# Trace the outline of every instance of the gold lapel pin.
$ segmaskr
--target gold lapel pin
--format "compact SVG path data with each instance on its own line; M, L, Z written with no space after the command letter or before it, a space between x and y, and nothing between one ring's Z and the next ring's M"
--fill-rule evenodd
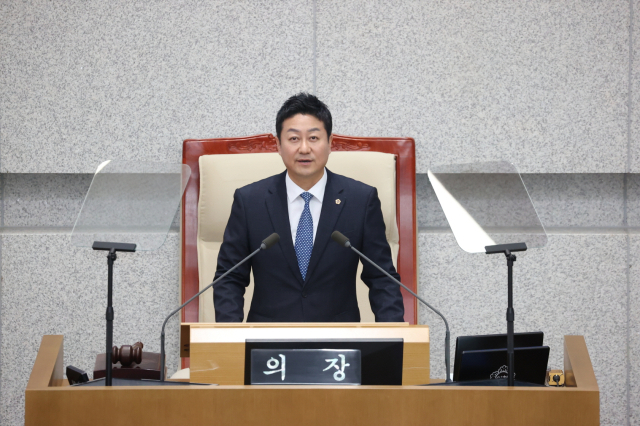
M340 199L336 199L335 203L336 201L336 205L337 203L338 205L342 202L341 201Z

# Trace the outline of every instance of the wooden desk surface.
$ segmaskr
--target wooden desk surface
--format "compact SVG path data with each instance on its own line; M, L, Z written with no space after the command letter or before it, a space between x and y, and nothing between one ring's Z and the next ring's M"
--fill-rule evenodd
M584 340L581 336L565 336L565 345L575 386L562 388L455 387L421 386L376 387L372 386L214 386L124 387L78 387L60 386L60 382L51 378L55 376L56 362L62 352L62 336L45 336L26 391L25 425L129 425L133 423L160 425L295 425L488 425L599 425L599 392Z

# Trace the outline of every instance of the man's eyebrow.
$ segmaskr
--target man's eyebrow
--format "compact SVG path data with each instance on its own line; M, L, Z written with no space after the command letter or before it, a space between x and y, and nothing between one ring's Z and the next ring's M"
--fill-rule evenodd
M297 129L293 128L290 128L285 131L287 132L292 132L301 133L301 131ZM315 127L317 128L312 128L307 130L307 132L319 131L322 129Z

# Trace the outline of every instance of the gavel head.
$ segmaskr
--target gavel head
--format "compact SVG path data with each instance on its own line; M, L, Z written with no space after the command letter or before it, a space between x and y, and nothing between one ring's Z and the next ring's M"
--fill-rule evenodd
M142 352L143 344L140 342L138 342L133 345L122 345L119 349L117 346L113 346L111 359L113 364L120 362L123 367L129 367L133 363L140 364L142 359Z

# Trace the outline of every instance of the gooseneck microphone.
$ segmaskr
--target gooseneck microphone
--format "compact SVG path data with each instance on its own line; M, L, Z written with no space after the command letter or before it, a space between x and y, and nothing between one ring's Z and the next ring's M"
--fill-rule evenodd
M266 250L276 244L280 238L277 233L273 233L263 240L260 247L246 257L222 275L196 294L183 304L168 315L165 320L162 326L161 337L161 360L160 381L165 381L165 327L169 319L196 298L234 270L262 250Z
M445 354L446 376L446 383L451 383L450 372L450 332L447 320L445 318L440 312L395 278L375 263L362 253L352 246L348 238L338 231L334 231L331 236L332 240L344 247L350 248L362 258L367 261L407 291L417 299L442 318L445 324L446 329L445 340Z

